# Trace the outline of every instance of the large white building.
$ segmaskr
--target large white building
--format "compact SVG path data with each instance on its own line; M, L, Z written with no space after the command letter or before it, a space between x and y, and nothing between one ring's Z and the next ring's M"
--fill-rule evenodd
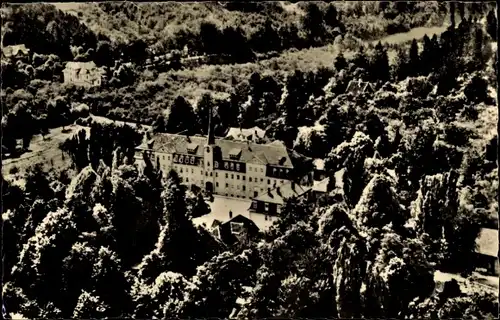
M166 173L173 169L177 172L183 183L189 186L194 185L214 194L243 199L251 199L256 198L284 184L289 184L295 174L289 151L281 141L265 144L259 144L249 141L230 140L222 138L215 138L209 128L208 137L202 136L191 136L161 133L156 135L150 140L137 148L136 159L140 164L143 159L143 152L148 153L153 163L158 163L163 172Z
M64 83L72 84L80 86L100 86L104 77L105 73L102 68L97 67L95 63L91 61L92 62L68 62L63 72L64 76Z

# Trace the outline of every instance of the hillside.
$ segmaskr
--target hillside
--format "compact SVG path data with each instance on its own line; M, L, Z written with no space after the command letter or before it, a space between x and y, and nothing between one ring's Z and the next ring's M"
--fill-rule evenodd
M491 4L444 2L375 2L219 3L111 3L3 5L2 13L2 91L2 165L3 279L4 317L37 318L242 319L364 319L493 319L498 317L498 264L494 264L498 248L498 164L497 16ZM206 139L208 131L221 138L233 127L265 129L265 140L275 145Z

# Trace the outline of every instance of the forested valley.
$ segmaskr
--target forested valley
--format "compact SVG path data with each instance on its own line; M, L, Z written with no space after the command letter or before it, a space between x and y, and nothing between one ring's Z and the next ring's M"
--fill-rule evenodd
M3 276L3 300L7 315L28 318L268 318L370 318L433 319L450 318L493 319L498 317L498 290L472 284L466 290L453 281L436 290L435 272L453 273L469 280L476 267L475 242L482 227L498 228L497 57L497 21L495 3L391 2L376 1L353 3L295 3L293 12L282 3L164 4L100 3L67 13L50 4L4 5L2 9L2 46L23 44L30 49L29 58L2 58L2 153L14 158L29 149L33 136L43 136L55 128L78 124L84 128L59 145L67 163L63 167L47 170L35 162L22 176L23 185L9 178L13 173L2 169ZM157 132L207 134L209 109L214 109L215 134L222 137L229 127L264 127L269 137L308 157L323 159L330 182L328 202L290 198L273 228L241 246L227 247L205 228L191 221L211 210L203 198L184 187L175 171L163 172L144 154L145 170L135 167L135 146ZM295 61L267 69L268 55L281 54L280 62L310 48L321 48L333 43L342 49L327 67L303 68ZM92 61L105 70L107 80L102 86L86 88L64 83L62 71L66 62ZM427 24L449 23L444 32L392 44L373 40ZM187 63L191 57L215 55L219 60L190 68ZM91 114L138 124L98 123ZM350 86L368 83L373 91L352 92ZM176 23L175 11L182 12L186 24ZM209 69L219 71L206 76Z

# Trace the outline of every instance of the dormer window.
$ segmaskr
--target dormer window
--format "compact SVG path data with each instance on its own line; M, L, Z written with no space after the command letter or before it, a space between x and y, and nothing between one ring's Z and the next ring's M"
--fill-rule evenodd
M238 160L240 158L241 154L241 149L237 148L234 148L229 151L229 155L230 159L234 160Z
M187 150L189 154L196 154L198 147L198 145L194 143L189 143L187 146Z
M283 165L285 163L286 159L286 157L282 157L279 161L279 165Z
M216 238L221 239L220 232L220 227L218 226L214 228L213 232Z
M235 222L230 222L230 225L231 233L237 235L242 233L243 231L244 226L243 223Z

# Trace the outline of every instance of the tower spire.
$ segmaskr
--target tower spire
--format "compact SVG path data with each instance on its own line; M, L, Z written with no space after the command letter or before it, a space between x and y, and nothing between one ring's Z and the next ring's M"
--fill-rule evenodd
M207 137L208 141L208 145L212 145L215 144L215 138L213 132L212 126L213 114L213 107L211 103L210 103L209 107L209 111L208 128L208 133Z

